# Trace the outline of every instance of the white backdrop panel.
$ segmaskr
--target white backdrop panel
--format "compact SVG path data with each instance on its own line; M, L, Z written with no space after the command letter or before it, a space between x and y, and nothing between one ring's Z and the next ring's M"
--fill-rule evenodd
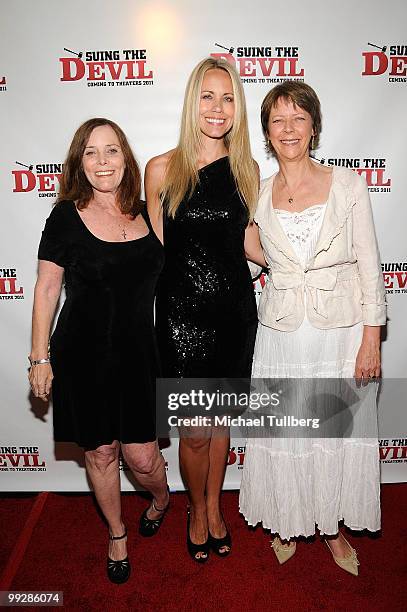
M407 263L405 247L407 212L403 205L407 184L403 155L406 130L407 75L406 5L403 0L391 0L384 5L378 0L330 2L319 0L286 2L258 0L248 3L229 0L222 2L123 0L118 2L42 0L33 3L17 0L0 3L0 111L2 136L0 148L0 199L2 210L0 229L0 374L1 378L0 489L7 491L42 490L88 490L81 452L68 446L54 449L50 408L30 399L27 375L32 299L37 265L36 254L41 231L55 199L59 169L75 129L86 119L101 115L116 121L127 134L142 168L150 157L173 147L176 143L185 84L192 67L204 56L223 51L215 43L234 48L230 58L240 69L246 93L253 154L264 178L276 170L275 162L266 158L259 121L260 102L277 80L299 75L315 88L321 99L324 124L318 159L352 166L367 178L370 188L388 295L390 320L383 348L383 374L393 382L380 395L380 426L382 450L382 481L407 481L407 434L404 385L407 366L405 312L407 301ZM244 440L232 440L225 487L238 489L244 457ZM182 488L175 442L164 451L171 488ZM73 79L77 69L86 71L82 79L61 81L64 64ZM101 57L100 51L112 53L115 76ZM93 67L85 63L89 56L102 63ZM104 81L88 78L91 70ZM124 488L132 489L131 483L123 477ZM362 74L369 69L368 61L376 74ZM252 57L261 53L267 58Z

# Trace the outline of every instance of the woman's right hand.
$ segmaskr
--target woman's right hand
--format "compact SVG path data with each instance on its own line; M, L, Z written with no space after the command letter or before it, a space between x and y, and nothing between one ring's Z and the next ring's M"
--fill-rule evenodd
M48 349L51 324L56 308L61 291L64 268L50 261L44 260L39 260L38 273L38 278L35 286L32 325L32 343L30 357L33 360L37 360L42 359L48 355ZM42 363L31 367L28 376L32 391L35 396L47 402L51 389L51 385L53 377L52 369L50 363Z
M30 368L28 376L32 391L35 396L41 399L46 402L47 401L51 390L51 386L53 378L53 374L52 370L51 365L47 363L48 364L41 364L35 365Z

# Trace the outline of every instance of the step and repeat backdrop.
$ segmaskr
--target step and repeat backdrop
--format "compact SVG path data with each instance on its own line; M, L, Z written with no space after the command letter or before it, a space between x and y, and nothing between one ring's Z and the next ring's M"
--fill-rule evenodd
M37 249L41 231L56 199L64 159L74 131L86 119L97 116L111 118L126 132L142 170L149 158L173 147L177 140L185 84L194 65L208 55L222 56L237 67L245 88L253 153L265 178L277 170L274 160L266 158L259 120L260 103L272 86L288 79L304 80L317 90L323 109L323 133L316 157L322 164L345 166L364 176L370 189L389 307L389 320L383 343L383 382L379 398L380 446L383 482L407 481L406 369L407 245L407 174L405 168L407 121L407 7L404 0L389 0L384 7L380 0L310 1L254 0L249 3L240 1L150 0L86 1L38 0L34 3L18 0L0 3L0 208L0 491L88 491L81 450L70 444L53 445L51 407L31 397L27 376L32 304L37 265ZM238 488L245 455L245 439L232 439L224 488ZM178 468L177 440L163 448L171 489L183 488ZM263 276L253 286L259 295L265 281ZM122 487L131 491L133 484L125 476Z

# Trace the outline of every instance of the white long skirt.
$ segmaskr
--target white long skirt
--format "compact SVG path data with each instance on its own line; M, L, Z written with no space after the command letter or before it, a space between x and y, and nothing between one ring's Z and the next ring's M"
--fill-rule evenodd
M343 520L348 527L355 530L367 529L373 532L380 529L380 470L378 436L358 438L252 438L247 439L245 460L240 493L240 510L250 525L262 524L283 539L314 535L316 525L322 534L333 535L338 532L338 522ZM252 378L352 378L363 331L362 322L351 327L326 330L316 329L305 319L299 329L293 332L281 332L259 324L254 355ZM374 406L368 411L377 426L376 407L376 392L372 399Z

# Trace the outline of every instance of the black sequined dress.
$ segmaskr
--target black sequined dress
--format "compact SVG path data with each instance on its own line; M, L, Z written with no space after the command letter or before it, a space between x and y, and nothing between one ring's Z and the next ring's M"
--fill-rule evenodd
M209 377L250 377L257 322L257 311L251 278L244 251L244 235L248 220L248 212L241 200L229 164L229 157L223 157L199 170L199 181L191 198L182 200L174 219L165 215L164 228L164 241L166 261L158 286L156 306L156 326L164 376L204 378Z

